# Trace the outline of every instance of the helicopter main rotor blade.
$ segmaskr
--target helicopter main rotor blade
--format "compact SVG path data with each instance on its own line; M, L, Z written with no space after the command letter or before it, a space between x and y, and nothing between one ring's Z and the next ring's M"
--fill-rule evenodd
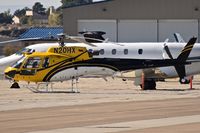
M18 39L5 41L0 42L0 46L3 45L10 43L13 43L23 41L32 41L42 39L40 38L27 38L23 39Z

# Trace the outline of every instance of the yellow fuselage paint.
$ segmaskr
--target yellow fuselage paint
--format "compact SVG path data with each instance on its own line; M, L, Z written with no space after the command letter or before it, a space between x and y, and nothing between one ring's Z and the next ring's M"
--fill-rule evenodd
M20 68L8 67L5 71L5 73L7 73L11 71L16 71L16 73L13 78L13 80L18 81L38 82L43 82L44 78L49 75L51 75L50 72L52 73L61 67L65 65L70 64L77 62L83 61L91 59L91 57L85 47L52 47L46 52L36 52L32 54L28 55L27 54L25 59L24 59ZM40 60L39 64L38 64L37 68L30 68L26 67L28 61L30 61L30 59L36 59ZM49 59L48 62L48 66L44 66L44 63L47 58Z

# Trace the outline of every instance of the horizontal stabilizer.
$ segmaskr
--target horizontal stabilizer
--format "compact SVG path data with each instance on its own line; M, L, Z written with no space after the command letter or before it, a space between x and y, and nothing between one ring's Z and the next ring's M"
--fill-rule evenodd
M182 37L179 33L174 33L174 35L176 42L183 43L185 42Z
M177 59L177 63L178 62L176 66L175 64L175 67L176 71L180 78L180 81L185 78L186 74L185 65L181 64L187 61L185 60L189 59L188 58L190 54L197 39L198 38L194 37L193 38L192 37L181 52Z

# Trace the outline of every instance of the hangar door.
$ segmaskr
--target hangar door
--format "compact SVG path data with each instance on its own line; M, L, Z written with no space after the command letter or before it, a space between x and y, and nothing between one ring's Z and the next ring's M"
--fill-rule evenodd
M119 20L118 23L118 41L121 42L157 42L157 20Z
M168 37L170 42L174 42L175 40L174 36L172 35L177 32L178 33L180 33L184 40L187 41L192 37L195 36L199 37L198 36L198 20L159 20L159 41L165 41Z
M110 41L112 41L116 42L117 40L117 25L116 20L78 20L78 32L83 31L102 31L106 32L106 35L104 35L105 38L109 38Z

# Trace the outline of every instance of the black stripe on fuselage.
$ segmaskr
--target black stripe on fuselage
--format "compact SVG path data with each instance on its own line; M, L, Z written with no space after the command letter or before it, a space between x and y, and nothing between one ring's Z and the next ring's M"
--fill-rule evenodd
M83 67L105 67L115 71L123 71L139 69L149 68L158 67L169 66L173 66L177 64L188 64L184 62L177 62L177 60L167 59L163 60L154 60L148 59L150 60L144 59L124 59L106 58L94 58L89 60L72 63L59 65L59 66L55 68L47 74L43 80L44 81L50 81L50 80L55 74L59 72L70 68Z

